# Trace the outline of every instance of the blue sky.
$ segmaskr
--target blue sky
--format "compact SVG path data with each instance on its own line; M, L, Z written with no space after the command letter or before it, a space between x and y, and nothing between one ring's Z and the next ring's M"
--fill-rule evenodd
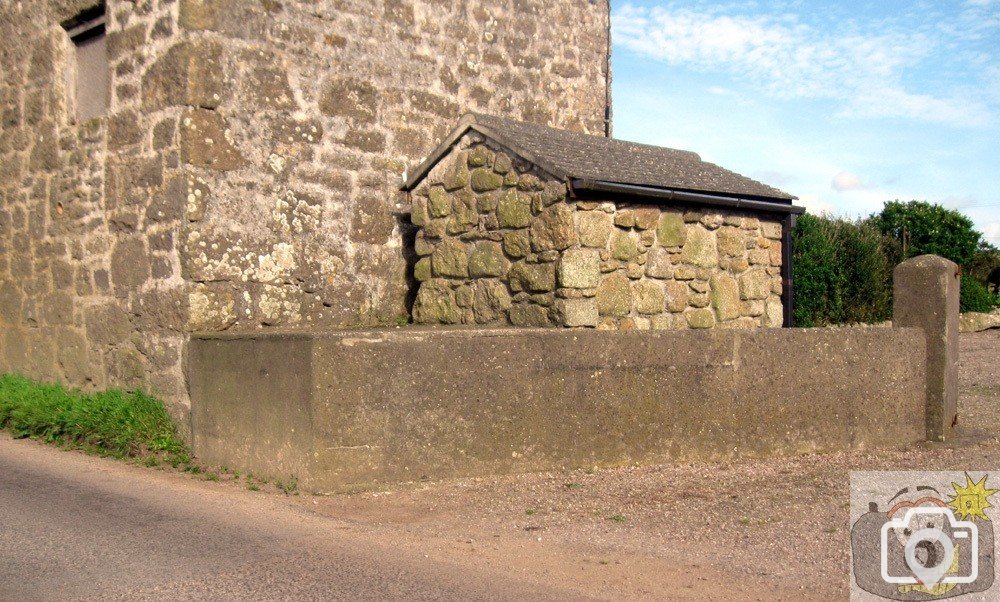
M659 2L644 0L612 0L614 135L619 138L697 151L703 158L795 194L810 211L857 217L878 211L886 199L927 199L967 213L995 246L1000 241L1000 0L941 0L937 2Z

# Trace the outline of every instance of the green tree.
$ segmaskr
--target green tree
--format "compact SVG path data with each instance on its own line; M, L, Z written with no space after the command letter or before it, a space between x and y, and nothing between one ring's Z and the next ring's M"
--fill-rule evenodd
M968 265L963 266L964 273L977 279L985 283L991 272L1000 266L1000 249L984 240L980 244L973 258Z
M916 200L904 203L896 200L885 203L883 210L872 217L872 222L880 231L897 239L903 250L903 259L925 254L936 254L964 266L974 258L982 235L975 230L972 220L955 210L947 209L940 205Z
M985 282L990 271L1000 265L1000 250L984 241L971 220L960 212L922 201L901 202L897 200L886 203L880 214L872 216L871 220L881 231L897 240L901 248L901 254L893 263L921 254L935 254L951 260L962 266L961 311L989 311L995 306L1000 305L1000 298L988 291Z

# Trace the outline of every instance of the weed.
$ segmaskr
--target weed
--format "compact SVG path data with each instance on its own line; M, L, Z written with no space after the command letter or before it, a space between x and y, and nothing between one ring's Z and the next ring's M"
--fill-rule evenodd
M278 480L275 481L275 485L282 491L287 495L297 495L298 493L297 489L298 489L297 479L295 477L291 477L289 481L285 482Z
M252 482L248 482L247 487L248 491L260 491L260 486L254 482L250 481Z
M525 510L525 514L529 516L535 515L537 512L537 510L533 508L529 508Z
M218 474L214 472L209 472L204 475L205 480L211 481L213 482L217 482L221 479L220 478Z
M573 490L581 488L583 486L580 484L575 482L571 482L569 483L564 483L563 487L568 490Z
M619 523L624 523L628 520L624 515L618 514L613 514L615 515L608 516L607 519L614 522Z
M739 523L742 525L746 526L750 525L751 521L752 520L748 517L743 517L739 518Z
M41 384L15 374L0 375L0 427L11 431L15 437L29 437L52 443L56 443L118 458L160 455L172 462L175 457L181 463L189 460L186 448L177 435L176 427L160 401L146 393L111 390L89 393L67 389L59 384Z

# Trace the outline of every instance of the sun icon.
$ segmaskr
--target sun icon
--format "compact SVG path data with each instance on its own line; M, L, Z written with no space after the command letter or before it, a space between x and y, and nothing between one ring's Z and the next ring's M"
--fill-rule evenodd
M986 488L987 474L978 482L974 482L966 472L966 483L964 487L952 482L955 494L949 494L952 498L947 505L953 508L960 519L964 520L970 517L990 521L989 517L985 513L985 509L993 506L987 499L1000 490Z

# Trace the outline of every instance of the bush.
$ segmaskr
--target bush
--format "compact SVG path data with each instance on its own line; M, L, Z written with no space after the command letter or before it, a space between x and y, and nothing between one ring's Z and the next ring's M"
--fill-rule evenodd
M868 221L856 222L806 214L799 218L793 234L794 319L796 325L806 327L842 323L871 323L888 319L891 315L891 286L893 245Z
M114 390L86 394L64 388L58 384L40 384L18 375L8 374L0 376L0 428L7 428L17 437L34 437L45 441L66 444L118 457L133 457L161 453L187 461L186 447L177 435L176 427L160 401L149 395L139 392L130 393Z
M797 221L793 234L793 278L794 294L793 317L795 326L810 327L829 323L831 316L838 315L842 304L840 274L833 261L836 254L835 242L828 224L829 220L804 213Z
M890 319L892 312L892 267L906 259L922 254L935 254L959 263L964 271L961 288L961 311L987 312L1000 305L1000 296L989 292L983 281L1000 263L1000 251L983 241L970 220L959 212L921 201L901 202L886 202L884 209L866 220L853 221L806 214L801 216L793 233L794 318L796 326L819 326L842 323L871 323Z
M960 291L960 310L963 312L978 312L987 313L992 311L995 307L1000 306L1000 296L989 291L986 285L980 281L970 276L967 277L963 276L961 280Z

